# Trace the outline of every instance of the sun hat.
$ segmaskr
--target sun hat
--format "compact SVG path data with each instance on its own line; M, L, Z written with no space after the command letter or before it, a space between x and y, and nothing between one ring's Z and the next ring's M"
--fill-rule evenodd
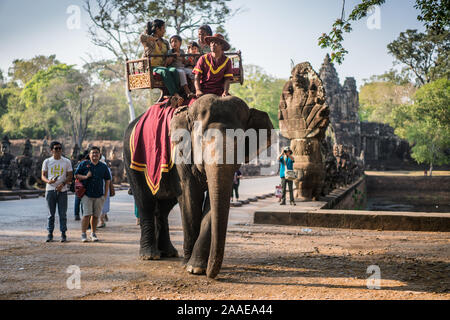
M224 51L228 51L231 47L230 45L221 34L214 34L213 36L209 36L205 37L205 41L209 46L209 43L213 40L215 40L221 43Z

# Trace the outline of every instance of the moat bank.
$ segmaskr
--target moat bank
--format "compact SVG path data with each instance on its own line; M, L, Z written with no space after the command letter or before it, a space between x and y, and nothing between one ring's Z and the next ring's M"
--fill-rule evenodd
M424 176L419 176L418 173L408 172L366 172L367 210L374 211L401 211L424 212L446 212L450 213L450 172L438 172L434 177Z

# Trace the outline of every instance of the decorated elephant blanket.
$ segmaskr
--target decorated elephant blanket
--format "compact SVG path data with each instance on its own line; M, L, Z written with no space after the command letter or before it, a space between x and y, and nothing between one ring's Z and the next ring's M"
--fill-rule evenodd
M134 127L130 137L131 163L130 168L135 170L144 172L147 184L154 195L159 191L161 177L163 172L167 172L172 168L173 164L171 157L171 143L169 131L170 127L170 122L176 109L170 106L166 106L167 100L149 107L148 109L139 120Z

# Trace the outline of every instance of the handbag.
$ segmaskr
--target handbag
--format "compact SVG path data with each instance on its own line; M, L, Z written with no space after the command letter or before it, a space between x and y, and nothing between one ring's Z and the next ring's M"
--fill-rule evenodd
M297 175L295 171L287 169L287 166L285 158L283 156L283 160L285 165L285 179L288 180L292 181L297 179Z
M84 195L86 191L86 189L84 185L82 184L80 180L76 179L75 182L75 193L77 197L81 199Z

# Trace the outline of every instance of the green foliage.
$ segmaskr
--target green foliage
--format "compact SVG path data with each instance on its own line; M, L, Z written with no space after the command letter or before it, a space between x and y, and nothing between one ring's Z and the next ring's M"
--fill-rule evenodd
M423 22L427 29L432 31L438 34L442 33L448 29L450 17L450 5L448 0L416 0L415 8L421 11L421 12L417 18L418 20Z
M345 0L343 0L343 5L341 17L334 22L332 29L328 34L324 33L318 38L320 48L328 48L332 51L331 56L332 61L335 61L340 64L343 62L345 55L349 52L343 47L344 33L350 33L352 30L351 24L365 17L373 6L385 4L386 0L363 0L353 8L347 20L344 15L345 9ZM442 34L448 30L450 23L450 11L449 0L416 0L414 7L420 11L417 20L424 22L425 27L434 34Z
M21 97L26 106L29 108L35 107L37 104L42 105L46 103L47 94L46 94L53 80L66 77L72 69L74 67L64 64L58 64L47 69L37 72L25 86L21 94Z
M397 106L411 102L416 89L412 84L396 77L394 73L387 73L383 75L372 77L370 82L365 83L360 89L359 100L360 105L359 114L361 121L367 121L385 123L390 123L392 110Z
M157 17L162 20L166 21L168 27L173 27L177 34L181 34L188 30L192 30L196 29L203 24L207 24L221 26L233 13L227 4L232 0L153 0L149 1L135 0L115 0L113 5L121 12L132 12L139 15L137 22L144 23Z
M63 64L54 66L48 69L37 72L25 86L23 90L19 88L9 88L7 103L7 112L1 117L0 122L5 132L12 137L21 138L27 137L32 138L41 138L45 136L54 136L61 133L61 128L60 121L57 116L61 108L61 103L49 99L49 91L53 88L53 84L56 79L66 76L72 67Z
M20 93L21 89L17 87L12 86L8 86L0 89L0 130L2 134L16 128L18 122L16 117L24 111L24 107L20 100Z
M85 0L85 9L90 17L92 24L89 30L89 34L93 43L108 50L122 61L137 57L140 49L139 42L139 34L145 30L147 22L157 18L166 22L166 27L185 38L192 38L201 24L207 24L218 27L222 27L226 21L240 10L232 11L228 5L231 0L114 0ZM95 7L90 4L95 2Z
M409 85L411 81L408 73L405 69L401 71L403 72L399 73L394 69L390 69L390 70L381 75L376 75L371 77L370 80L373 82L378 81L389 82L393 83L397 85Z
M421 85L445 76L450 76L450 64L449 60L450 50L450 31L444 31L440 34L436 34L432 32L422 33L418 33L417 30L408 30L405 32L401 32L398 38L388 45L388 52L394 56L398 63L406 65L408 71L412 73L417 78L416 82Z
M319 40L318 44L322 48L327 48L331 49L331 62L335 61L340 65L343 61L345 56L348 52L343 46L342 42L344 41L344 33L350 33L352 30L351 23L366 17L371 8L374 6L383 4L386 0L361 0L361 3L355 6L347 20L344 15L345 9L345 0L343 0L343 5L341 18L340 18L335 21L329 34L323 33Z
M5 84L5 80L6 80L3 74L3 72L0 68L0 89L2 86L3 88Z
M8 82L0 90L0 133L6 133L11 138L36 138L70 136L77 142L89 138L114 139L122 139L124 131L128 124L128 111L126 98L123 94L124 90L123 82L116 78L111 70L115 70L117 63L111 64L106 63L102 66L87 64L83 70L79 70L74 67L63 64L59 64L36 72L26 84L22 90L15 81ZM151 95L149 91L133 93L137 114L144 112L155 98L155 94ZM25 65L30 61L24 61Z
M450 81L447 79L440 79L423 86L416 93L414 99L414 103L410 105L402 105L395 108L392 114L392 124L395 128L395 133L409 142L412 146L412 156L418 163L424 163L441 165L450 163Z
M13 65L9 68L8 73L12 81L18 82L18 84L22 87L28 82L30 81L34 74L36 74L38 71L45 70L60 63L56 59L55 55L46 56L40 55L29 60L17 59L13 61Z
M123 94L123 83L119 82L116 82L109 85L103 85L97 89L96 98L99 105L92 117L89 127L89 136L98 139L121 140L126 129L129 123L128 111L126 98ZM141 97L136 97L135 101L136 113L138 115L146 110L150 105L148 95L144 95Z
M244 85L234 84L231 87L231 94L244 100L250 107L255 108L268 113L274 127L275 128L279 128L278 117L278 107L283 87L286 81L282 79L277 79L265 73L262 68L254 65L248 65L244 67L245 78Z

